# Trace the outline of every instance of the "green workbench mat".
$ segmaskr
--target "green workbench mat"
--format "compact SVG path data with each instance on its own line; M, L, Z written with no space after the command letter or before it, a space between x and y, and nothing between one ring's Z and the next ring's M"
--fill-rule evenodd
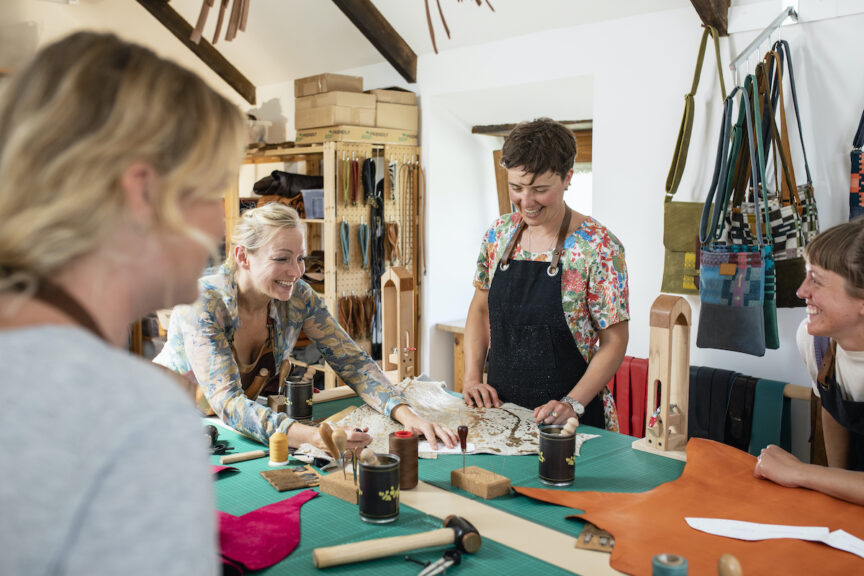
M315 569L311 554L315 548L371 539L412 534L437 529L442 526L441 520L402 504L398 521L385 525L367 524L360 519L357 506L327 495L320 495L307 502L301 509L301 541L296 550L285 560L257 574L309 574ZM270 470L267 457L233 464L237 471L224 471L216 477L216 508L231 515L240 515L298 494L302 489L280 493L273 489L259 473L264 470ZM476 554L463 556L463 566L452 568L451 573L473 567L476 572L518 576L539 572L552 575L565 574L569 572L485 538L481 548ZM346 575L394 576L416 574L423 567L404 560L404 554L367 562L327 568L321 573L329 576ZM234 448L234 453L261 449L260 444L233 431L219 426L219 440L227 440ZM445 548L410 553L413 558L433 561L440 558ZM219 464L219 456L211 456L211 464Z

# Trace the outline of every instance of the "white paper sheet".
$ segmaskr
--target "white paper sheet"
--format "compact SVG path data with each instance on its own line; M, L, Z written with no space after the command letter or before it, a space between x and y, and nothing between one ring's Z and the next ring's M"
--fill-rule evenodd
M765 524L717 518L693 518L689 517L684 519L693 529L716 535L750 541L784 538L789 538L821 542L838 549L849 552L864 558L864 541L842 530L836 530L832 532L826 527L797 526Z
M443 454L461 454L461 448L457 445L452 448L448 448L440 440L438 443L438 450L436 451L432 449L427 441L424 440L419 442L418 447L418 453L436 453L440 455ZM466 442L466 454L472 454L476 448L473 442Z

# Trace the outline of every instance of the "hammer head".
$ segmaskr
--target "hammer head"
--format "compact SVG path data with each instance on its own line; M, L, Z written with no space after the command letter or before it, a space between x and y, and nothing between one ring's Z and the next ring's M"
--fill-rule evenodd
M444 520L444 527L450 528L454 530L454 542L457 548L461 551L471 554L475 553L481 546L481 538L476 528L464 518L454 515L449 515Z

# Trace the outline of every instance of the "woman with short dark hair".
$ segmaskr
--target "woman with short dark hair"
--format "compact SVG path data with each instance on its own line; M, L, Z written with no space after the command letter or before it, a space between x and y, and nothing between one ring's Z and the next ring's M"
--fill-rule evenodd
M571 210L564 201L564 193L571 181L577 146L572 132L557 122L543 118L517 125L504 143L501 164L507 171L509 195L516 212L499 217L484 235L474 280L475 292L466 321L464 398L467 404L490 407L509 402L535 409L535 420L546 423L564 423L572 416L589 425L617 430L617 415L612 398L606 387L622 361L628 343L628 281L623 246L610 231L592 218ZM488 350L488 381L484 383L483 372Z

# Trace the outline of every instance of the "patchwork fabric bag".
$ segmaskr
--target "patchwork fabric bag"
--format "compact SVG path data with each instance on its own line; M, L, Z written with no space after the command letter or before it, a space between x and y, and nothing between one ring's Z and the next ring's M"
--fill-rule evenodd
M862 114L853 142L853 149L850 154L851 170L850 195L849 198L849 221L864 214L864 163L862 163L862 145L864 145L864 111Z
M804 247L807 241L802 213L803 203L796 185L789 144L782 85L782 68L778 53L771 51L757 67L756 74L759 98L758 105L754 102L754 107L762 110L763 146L760 151L760 161L767 162L769 154L773 151L774 187L768 185L767 179L763 179L760 195L767 194L764 198L769 230L771 234L773 255L776 265L777 289L777 307L804 307L804 301L798 298L796 292L805 277ZM779 88L779 105L776 109L779 113L781 129L778 131L775 119L775 108L772 104L771 88L768 81L770 77L773 81L774 88ZM755 215L752 201L740 204L740 210L746 214L752 231ZM770 71L769 65L776 62L777 66L774 75ZM777 168L782 168L782 177L777 175Z
M740 104L746 115L745 131L754 125L746 88L736 87L724 103L723 121L712 183L704 205L700 226L701 255L700 284L701 307L697 335L697 347L741 352L758 356L764 355L766 347L765 320L766 260L770 260L770 246L763 245L762 216L759 204L755 204L756 218L752 244L730 244L720 240L721 229L729 203L723 195L731 192L729 181L739 166L730 168L730 159L737 159L735 146L730 154L730 140L741 143L742 137L738 134L732 135L731 120L734 97L741 93ZM757 161L752 138L747 138L750 166L756 166ZM752 188L758 191L757 170L750 170Z
M701 40L691 91L685 95L685 108L665 188L666 192L664 203L664 265L661 292L687 294L698 294L699 290L698 256L700 247L699 238L699 221L703 206L701 202L672 202L673 198L678 188L685 167L693 125L694 99L698 87L708 36L712 37L714 45L716 62L722 97L726 98L725 85L723 79L717 30L712 27L706 27Z

